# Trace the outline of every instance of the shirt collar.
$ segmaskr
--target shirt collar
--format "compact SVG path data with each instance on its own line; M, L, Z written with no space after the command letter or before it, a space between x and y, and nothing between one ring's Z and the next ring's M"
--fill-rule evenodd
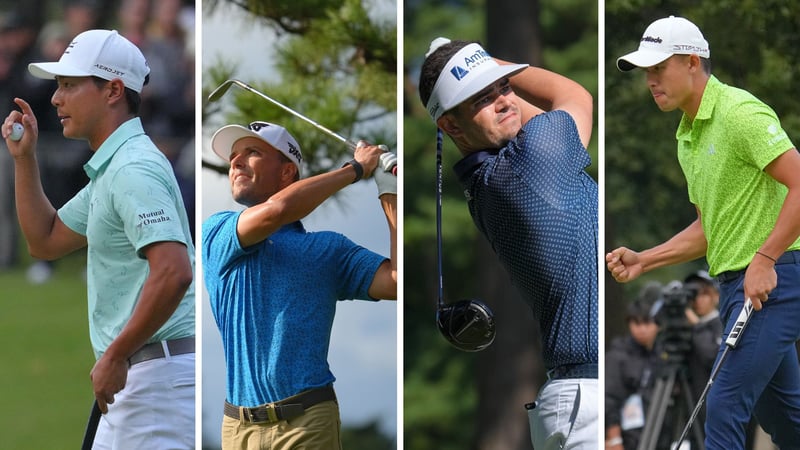
M123 123L105 140L90 159L84 166L84 170L90 179L95 179L104 169L122 145L132 137L145 134L139 117L136 117Z
M514 138L499 149L489 149L471 153L459 160L453 167L453 169L461 182L466 182L478 167L484 163L490 157L498 155L500 151L518 141L525 133L525 123L523 126Z
M694 120L706 120L711 119L714 107L722 91L724 85L712 74L707 83L702 96L699 108ZM677 137L680 137L690 131L693 121L684 113L678 128Z
M498 150L484 150L469 154L457 162L453 167L453 169L460 180L468 179L472 174L484 161L490 157L498 154Z

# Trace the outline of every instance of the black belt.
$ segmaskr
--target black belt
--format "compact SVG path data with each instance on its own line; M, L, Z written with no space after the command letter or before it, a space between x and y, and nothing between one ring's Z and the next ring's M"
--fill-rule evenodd
M290 420L304 414L305 410L319 403L326 401L337 401L333 386L329 385L324 387L312 389L276 402L254 407L241 407L231 404L226 401L224 407L224 414L229 417L239 420L240 416L245 421L251 423L273 423L284 420Z
M779 257L774 265L789 264L796 264L800 263L800 250L787 251ZM745 273L747 267L740 270L722 272L716 276L720 283L726 283L737 279Z
M594 363L585 363L587 364L562 365L548 371L547 376L549 380L562 379L593 378L598 378L598 364Z
M146 361L166 357L167 355L161 342L154 342L156 343L146 344L133 354L128 360L130 366ZM171 356L191 353L195 353L195 336L165 341L168 353Z

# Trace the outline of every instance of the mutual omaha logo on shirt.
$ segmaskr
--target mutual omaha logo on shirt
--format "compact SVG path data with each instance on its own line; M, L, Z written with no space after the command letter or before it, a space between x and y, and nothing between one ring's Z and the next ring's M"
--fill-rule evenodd
M169 216L166 215L164 209L160 209L155 211L142 213L138 215L139 221L139 226L146 226L152 224L158 223L165 222L172 220Z

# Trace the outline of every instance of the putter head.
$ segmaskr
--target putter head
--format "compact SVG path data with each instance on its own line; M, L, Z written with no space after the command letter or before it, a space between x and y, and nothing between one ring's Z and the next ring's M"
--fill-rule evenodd
M436 321L441 334L454 346L462 351L473 352L483 350L493 342L496 334L495 325L493 314L487 305L478 299L468 299L440 307L437 311Z

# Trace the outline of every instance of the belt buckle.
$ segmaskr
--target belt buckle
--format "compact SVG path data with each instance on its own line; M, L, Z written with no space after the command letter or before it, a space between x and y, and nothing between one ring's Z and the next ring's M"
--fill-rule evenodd
M252 408L242 408L242 414L246 421L254 424L265 423L274 423L279 421L276 413L274 404L268 404L264 406ZM265 417L262 417L260 413L262 408L265 413Z

